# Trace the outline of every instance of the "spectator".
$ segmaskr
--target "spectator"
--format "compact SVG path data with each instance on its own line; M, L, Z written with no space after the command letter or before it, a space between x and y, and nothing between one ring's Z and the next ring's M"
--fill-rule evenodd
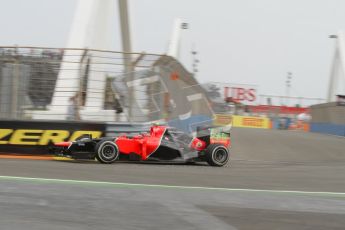
M78 93L75 94L75 95L69 98L69 102L68 111L67 111L68 113L67 120L80 120L78 101Z

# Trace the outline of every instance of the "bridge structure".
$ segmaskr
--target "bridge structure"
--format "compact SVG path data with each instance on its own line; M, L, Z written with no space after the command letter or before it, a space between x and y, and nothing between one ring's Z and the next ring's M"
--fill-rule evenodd
M327 99L327 102L335 102L337 99L337 95L345 95L345 35L344 31L337 31L339 32L335 35L331 35L330 38L334 38L335 40L335 46L332 63L329 83Z

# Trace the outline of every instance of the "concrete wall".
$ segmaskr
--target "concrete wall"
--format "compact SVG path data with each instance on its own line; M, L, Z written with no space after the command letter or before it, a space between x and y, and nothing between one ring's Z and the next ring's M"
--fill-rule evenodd
M345 106L338 106L336 102L333 102L329 103L320 104L312 106L311 105L311 110L312 122L315 123L326 123L339 124L344 125L345 123Z
M327 103L311 106L311 112L312 120L310 126L310 131L315 132L336 135L341 136L345 136L345 106L338 105L335 101L331 103Z
M345 125L334 124L328 123L311 123L310 127L310 131L313 132L329 134L334 135L341 136L345 136Z

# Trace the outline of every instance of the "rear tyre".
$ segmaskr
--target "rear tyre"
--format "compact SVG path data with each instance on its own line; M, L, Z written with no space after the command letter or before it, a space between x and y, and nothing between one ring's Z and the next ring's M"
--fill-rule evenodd
M214 166L221 167L225 165L226 165L229 160L229 153L228 149L224 146L220 144L212 144L207 147L205 157L206 157L206 161L209 165Z
M95 148L96 155L96 159L101 163L108 164L114 163L119 157L120 154L119 151L118 147L114 142L110 141L105 140L98 142Z

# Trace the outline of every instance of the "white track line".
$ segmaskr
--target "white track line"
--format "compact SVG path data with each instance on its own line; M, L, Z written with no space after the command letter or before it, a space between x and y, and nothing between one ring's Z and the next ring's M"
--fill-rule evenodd
M0 176L0 180L32 181L37 182L51 182L60 183L79 184L100 185L120 187L124 187L131 188L129 187L138 188L165 188L184 189L213 190L221 191L242 192L254 192L269 193L284 194L307 195L334 196L332 197L345 197L345 192L331 192L315 191L317 192L309 191L305 191L283 190L276 190L254 189L232 188L209 187L189 186L168 185L150 184L123 183L114 182L96 181L73 180L65 179L61 179L39 178L26 177L6 176Z

